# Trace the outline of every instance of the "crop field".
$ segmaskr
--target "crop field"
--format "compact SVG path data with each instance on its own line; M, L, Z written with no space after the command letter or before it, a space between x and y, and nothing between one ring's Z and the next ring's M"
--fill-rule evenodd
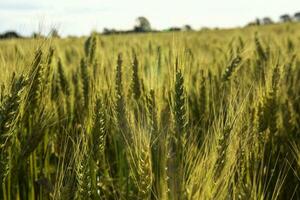
M0 200L74 200L118 199L131 200L231 200L300 199L300 23L288 23L283 24L233 29L159 33L112 35L106 36L94 33L88 37L74 38L47 38L0 40Z

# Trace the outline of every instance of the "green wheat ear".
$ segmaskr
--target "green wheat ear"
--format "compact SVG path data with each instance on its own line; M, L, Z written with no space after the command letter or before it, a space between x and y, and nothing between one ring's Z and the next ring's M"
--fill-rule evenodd
M272 78L271 90L268 95L265 104L265 112L267 115L265 116L269 123L269 128L271 133L276 133L277 131L278 126L277 122L278 106L279 108L278 99L278 86L280 78L280 74L279 67L277 64L273 71Z
M206 79L203 74L203 71L201 74L201 78L200 95L200 101L199 99L200 107L199 109L200 113L200 117L201 121L205 121L204 118L205 120L207 109L207 88L206 83L207 83Z
M258 131L260 135L259 135L261 138L261 133L267 129L268 125L267 119L265 118L264 113L264 106L262 102L259 102L256 108L256 116L255 121L257 128Z
M134 99L137 100L140 98L141 94L141 90L139 78L138 69L139 65L137 57L135 51L133 54L132 72L132 84L131 88L133 93Z
M92 130L92 144L93 154L93 158L95 161L99 160L101 155L104 153L106 138L106 126L104 109L102 103L100 99L97 99L95 107L95 111L94 124Z
M86 61L87 60L81 59L80 67L81 73L81 78L83 85L83 89L84 103L85 109L86 107L88 111L88 109L90 104L90 76L88 68L88 65Z
M170 179L169 186L174 193L180 193L176 195L179 199L183 198L185 189L183 185L184 173L183 169L184 163L184 146L186 142L187 135L187 131L186 129L187 125L186 112L185 102L184 85L184 79L180 69L178 69L178 59L176 59L176 70L175 85L174 104L173 113L174 111L175 131L175 136L171 144L171 150L175 157L170 158L169 163L170 161L170 168L173 170L170 170Z
M280 75L279 66L277 65L274 69L272 75L272 80L270 90L264 100L263 103L260 103L257 108L256 117L258 132L262 132L266 130L267 129L269 129L272 134L275 134L277 131L277 124L278 102L277 98L279 79L280 81Z
M238 66L241 62L242 60L240 56L238 56L232 60L230 64L226 69L222 77L222 79L224 82L229 80L232 76L232 75Z
M46 61L45 77L45 87L47 90L50 86L51 80L52 76L51 78L52 67L54 55L54 48L52 47L50 47L49 50Z
M117 99L122 98L123 98L123 93L122 95L123 91L122 78L122 55L120 54L118 54L117 63L116 71L115 86L116 93Z
M229 140L230 135L232 128L233 127L228 126L226 127L225 127L220 138L218 139L217 150L218 156L217 154L217 159L215 165L215 174L214 178L217 179L220 175L221 174L226 162L226 157Z
M98 44L98 40L97 35L96 33L92 33L85 42L84 47L84 49L88 64L92 64L96 61L96 57Z
M116 100L116 107L117 121L120 129L126 132L128 130L128 126L126 116L125 102L123 93L122 74L122 56L120 53L118 56L117 65L115 82Z
M68 80L65 73L63 65L61 59L59 59L57 64L58 68L58 74L60 86L61 89L64 94L69 97L70 95L70 88Z
M258 55L260 60L267 61L268 59L267 53L265 51L260 41L257 32L255 35L255 41L256 51Z
M83 114L85 113L81 113L83 110L85 101L83 95L82 86L80 80L80 74L75 72L75 73L72 74L72 79L74 91L74 101L73 106L74 114L73 123L78 124L82 123L85 116Z
M2 103L5 95L5 84L3 84L5 83L1 84L0 91L0 103Z
M155 94L153 90L151 90L149 95L147 97L147 110L149 122L151 129L151 135L152 141L156 140L158 135L158 128L157 111L155 98Z
M17 117L21 102L21 96L27 83L27 80L23 77L25 76L19 76L21 77L17 78L13 75L10 92L8 95L4 96L4 99L0 108L0 123L1 137L0 142L1 140L1 146L4 145L6 140L2 140L7 136L6 133L7 133L13 128L14 122L16 118Z
M4 96L4 99L0 108L0 182L3 183L9 171L9 159L10 161L9 149L12 144L13 131L15 123L16 123L20 107L22 95L25 87L27 83L26 79L22 76L16 78L14 74L12 81L10 92L8 95Z
M184 92L184 79L180 69L178 69L176 73L175 90L174 104L174 108L175 126L176 132L180 138L184 135L185 131L185 128L187 124L186 119L185 97Z
M87 155L84 155L82 160L78 167L78 169L76 173L77 179L78 184L77 195L80 200L88 200L92 199L92 188L91 177L90 161L91 157Z
M44 68L42 62L42 51L40 50L38 50L35 55L35 57L31 67L31 70L29 74L29 78L30 82L28 94L27 104L29 111L31 111L36 110L36 109L39 105L39 103L41 99L41 90L43 86L44 74Z
M140 178L138 187L139 189L139 198L144 199L149 199L151 190L152 180L152 174L151 154L149 153L149 149L145 148L144 148L140 150L141 152L141 154L138 159L138 169L137 169L139 178L139 180Z

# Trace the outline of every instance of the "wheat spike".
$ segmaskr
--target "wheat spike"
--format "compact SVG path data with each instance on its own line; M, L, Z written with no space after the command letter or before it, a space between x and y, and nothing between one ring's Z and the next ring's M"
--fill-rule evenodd
M94 157L92 158L96 161L99 160L101 155L104 153L106 138L106 129L105 115L103 109L104 109L100 99L99 98L96 102L95 111L94 124L92 130L92 137L93 145L92 143L93 155Z
M58 68L58 75L59 79L58 79L60 84L60 88L61 88L63 93L67 96L69 97L70 95L70 88L69 83L65 74L63 65L61 59L59 59L57 64Z
M183 138L181 137L185 134L186 120L186 113L185 104L184 85L184 79L182 75L181 70L178 70L176 73L175 89L174 104L174 111L175 123L175 127L178 139Z
M83 59L81 59L80 67L81 71L81 77L83 85L83 90L84 102L84 106L87 108L89 108L90 98L89 99L90 91L90 78L88 68L87 62Z
M41 90L43 86L44 72L44 68L42 64L42 51L40 50L39 49L36 53L34 60L34 61L31 67L32 67L29 75L30 85L28 93L27 105L29 110L32 111L36 110L38 106L41 99Z
M8 95L4 97L4 101L1 106L0 109L0 165L0 182L2 183L7 175L9 170L9 159L10 161L9 153L9 149L12 144L12 138L13 128L16 122L16 121L20 107L21 100L21 96L24 90L25 84L26 86L26 81L24 77L20 76L19 78L15 78L15 76L13 76L11 89L9 94Z
M133 57L132 72L133 73L132 76L132 84L131 88L133 93L134 99L137 100L139 99L141 95L141 91L139 79L138 68L139 66L137 57L135 53L134 53Z
M122 76L122 57L120 53L118 56L116 73L116 77L115 81L116 81L115 85L116 95L116 112L118 125L120 130L125 133L126 139L128 139L130 142L131 140L131 136L129 136L129 132L128 134L129 128L128 123L126 117L126 113L125 102L123 93Z
M234 71L238 66L241 62L242 60L240 56L238 56L232 60L230 64L226 69L222 77L223 82L224 81L228 81L231 77Z

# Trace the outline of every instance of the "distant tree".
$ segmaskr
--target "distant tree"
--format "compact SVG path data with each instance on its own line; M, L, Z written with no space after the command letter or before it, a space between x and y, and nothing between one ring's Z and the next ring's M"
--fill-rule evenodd
M262 20L263 24L266 25L273 24L274 23L272 19L268 17L264 17Z
M136 26L134 27L134 31L137 32L147 32L151 31L151 25L147 18L143 17L138 17L136 20Z
M13 31L8 31L2 34L0 34L0 39L7 39L18 38L22 38L22 36L20 36L17 32Z
M32 33L32 38L39 38L40 34L39 34L35 32Z
M105 35L107 35L114 34L118 32L117 30L113 29L104 28L102 33Z
M246 25L248 27L257 25L256 24L256 22L252 22L254 21L250 22Z
M209 31L212 30L208 27L203 27L199 30L202 31Z
M34 39L39 38L44 38L44 36L40 33L36 33L35 31L32 35L32 38L36 38Z
M108 28L104 28L102 32L102 33L106 35L110 33L110 30Z
M257 18L253 21L249 22L246 26L249 26L247 27L252 26L258 26L262 24L264 22L258 18Z
M258 17L255 21L255 22L257 26L261 25L261 21Z
M285 23L287 22L291 22L292 20L291 16L287 14L282 15L280 16L280 20Z
M184 31L192 31L193 30L191 26L189 25L184 25L183 28Z
M166 31L175 32L183 30L179 27L171 27Z
M300 12L298 12L294 14L294 17L296 21L300 21Z
M53 28L50 32L50 36L53 38L60 38L59 34L57 29Z

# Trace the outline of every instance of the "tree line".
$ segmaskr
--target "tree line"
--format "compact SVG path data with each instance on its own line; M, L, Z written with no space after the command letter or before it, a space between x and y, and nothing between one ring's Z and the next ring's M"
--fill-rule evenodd
M146 17L141 16L136 19L136 23L133 29L127 30L118 30L114 28L104 28L101 34L105 35L118 34L140 33L153 32L166 32L187 31L193 31L194 29L189 25L188 24L181 27L174 26L166 29L160 30L153 29L149 21ZM257 19L253 21L248 23L246 26L268 25L278 23L300 22L300 12L296 12L294 15L286 14L281 15L278 22L273 21L270 17L265 17L261 19L257 18ZM0 39L26 38L15 31L8 31L1 34L0 35ZM60 36L57 29L52 29L50 32L49 37L55 38L59 38ZM34 33L29 37L32 38L37 38L48 37L38 33Z
M258 25L268 25L277 23L281 23L296 22L300 22L300 12L296 12L294 15L286 14L281 15L278 22L273 21L270 17L265 17L261 19L257 18L257 19L253 21L248 23L247 26Z

